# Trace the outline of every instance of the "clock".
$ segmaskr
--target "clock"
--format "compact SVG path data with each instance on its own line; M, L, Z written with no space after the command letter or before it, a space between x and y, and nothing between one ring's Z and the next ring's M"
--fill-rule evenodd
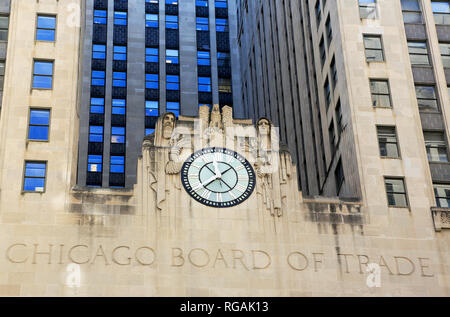
M184 164L181 171L181 177L184 188L192 198L204 205L219 208L226 208L235 206L240 204L249 198L254 191L256 180L254 171L250 163L240 154L228 149L215 147L203 149L191 155Z

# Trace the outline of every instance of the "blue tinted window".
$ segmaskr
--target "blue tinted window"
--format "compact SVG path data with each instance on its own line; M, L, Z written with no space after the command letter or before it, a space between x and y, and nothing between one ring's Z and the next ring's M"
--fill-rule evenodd
M125 46L114 46L113 51L114 49L114 53L113 56L114 60L119 60L126 61L127 59L127 47Z
M106 24L107 22L107 11L105 10L94 10L94 24Z
M123 127L112 127L111 130L111 143L118 143L122 144L125 143L125 128Z
M97 71L93 70L92 73L92 80L91 84L94 86L104 86L105 84L105 71Z
M159 75L157 74L146 74L146 88L149 89L158 89L159 87Z
M227 8L227 0L216 0L215 3L216 8Z
M151 62L158 63L159 59L159 52L157 48L146 48L146 62Z
M167 75L166 79L167 83L167 90L179 90L179 76L177 75Z
M196 6L203 7L208 7L208 0L196 0Z
M228 32L228 20L226 19L216 19L216 31L219 32Z
M209 77L199 77L198 79L199 87L199 91L202 92L211 92L211 78Z
M24 185L23 190L30 192L44 192L45 188L46 164L45 162L25 162Z
M179 63L179 51L177 50L171 49L167 49L166 52L166 63L177 64Z
M95 59L101 59L105 60L106 58L106 46L104 45L94 44L93 47L93 51L92 58Z
M44 16L38 15L37 20L36 40L43 41L55 41L56 18L55 16Z
M117 25L127 25L127 12L114 11L114 24Z
M126 73L124 72L113 72L113 87L126 87Z
M33 88L51 89L52 87L53 66L53 62L39 61L34 61L34 67L33 84Z
M102 172L102 155L88 155L88 172Z
M110 168L110 172L113 173L124 173L125 171L125 157L123 156L111 156L110 160L111 160Z
M91 105L90 112L93 113L98 113L103 114L104 112L104 98L91 98Z
M146 116L150 116L157 117L159 116L159 102L157 101L146 101Z
M169 29L178 29L178 16L170 15L166 15L166 28Z
M146 14L146 27L158 28L159 24L158 15L156 14Z
M89 135L89 142L103 142L103 126L90 126Z
M147 136L153 134L155 131L155 129L148 128L146 129L145 130L145 135Z
M113 99L112 102L112 114L121 115L125 115L126 113L126 100L124 99Z
M198 65L209 66L210 66L210 52L208 51L199 51L197 52L198 58Z
M206 17L197 17L196 20L196 27L197 31L208 31L209 29L209 19Z
M166 105L167 112L171 112L175 114L178 118L180 110L180 106L179 102L167 102Z
M50 116L50 110L32 109L30 111L29 134L28 139L31 140L44 141L48 141L49 124Z

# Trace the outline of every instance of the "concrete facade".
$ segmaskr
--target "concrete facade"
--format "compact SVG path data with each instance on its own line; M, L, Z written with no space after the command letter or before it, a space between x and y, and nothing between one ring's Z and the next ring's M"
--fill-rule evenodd
M446 43L450 26L435 23L430 1L418 1L423 23L403 23L401 1L376 1L376 14L368 18L361 18L357 1L285 1L283 5L276 1L240 1L239 22L241 61L243 80L243 95L252 117L267 116L280 125L282 140L288 144L299 170L299 184L304 195L312 197L316 195L364 200L369 180L364 174L375 161L396 168L376 174L380 183L382 175L397 174L408 169L404 164L411 166L409 160L421 162L412 166L424 168L422 177L431 189L434 183L449 184L449 166L447 162L431 162L428 168L423 131L438 131L444 134L448 154L448 68L443 67L439 43ZM410 157L403 157L403 163L380 158L375 127L380 125L396 126L400 147L416 144L419 151ZM418 111L415 85L435 85L440 112L435 113ZM372 106L370 79L382 79L389 81L392 110ZM385 62L366 62L363 39L364 34L381 35ZM410 40L427 42L430 66L411 66L407 45ZM337 187L336 171L340 161L342 165L345 179L339 191ZM407 119L410 126L404 130L400 121ZM368 152L362 149L368 144L373 148ZM297 90L301 93L298 99L292 99ZM257 83L254 78L262 78L263 84ZM277 80L269 82L274 73ZM432 197L428 188L426 197ZM283 130L296 132L283 134ZM290 88L299 84L298 90ZM401 144L401 139L405 140L406 145Z

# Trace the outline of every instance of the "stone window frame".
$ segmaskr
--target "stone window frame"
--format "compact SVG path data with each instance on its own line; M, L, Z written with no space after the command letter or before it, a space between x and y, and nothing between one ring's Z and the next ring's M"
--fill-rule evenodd
M389 79L383 78L369 78L369 82L371 97L372 101L371 103L373 108L393 109L393 104L390 83ZM374 92L372 88L372 82L385 83L388 90L388 92L386 93L378 92ZM378 101L375 105L374 102L374 97L377 96L388 96L389 98L389 102L390 106L382 106L378 105Z
M25 160L24 162L23 169L22 184L22 188L21 192L22 194L29 193L35 193L44 194L46 191L47 187L47 183L48 165L49 165L47 160ZM37 177L33 176L28 176L26 175L27 171L27 164L30 164L28 163L45 164L45 173L43 177L41 176ZM25 182L26 178L40 179L44 179L44 186L42 191L33 191L25 190Z
M386 195L388 206L390 208L410 208L410 203L408 195L408 191L406 182L406 178L401 176L384 176L384 180ZM397 181L401 180L403 185L403 192L399 191L392 191L388 190L388 185L387 183L389 180L393 181ZM394 195L404 195L405 200L406 204L404 205L391 205L390 203L390 199L389 194Z
M394 125L378 125L376 126L377 132L377 137L379 145L380 153L380 157L384 159L401 159L401 152L399 144L398 132L396 126ZM397 156L387 155L383 155L381 149L382 151L382 144L395 144L397 151ZM382 133L381 129L391 129L394 131L393 132L390 136L386 137L387 140L382 142L379 137L382 137ZM392 138L393 134L395 138L395 142L392 141L387 139ZM388 154L388 151L386 151L386 154Z
M367 63L382 63L386 62L385 50L384 49L383 38L381 34L378 34L366 33L364 34L363 35L363 43L365 52L366 60ZM379 39L380 44L380 48L373 48L369 47L369 49L366 45L366 39ZM373 60L369 59L368 51L373 51L380 52L381 54L382 59L380 60Z

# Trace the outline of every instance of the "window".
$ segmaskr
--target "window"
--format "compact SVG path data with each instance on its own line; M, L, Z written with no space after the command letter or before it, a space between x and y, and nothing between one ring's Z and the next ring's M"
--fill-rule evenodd
M124 144L125 142L125 127L111 127L111 143L116 144Z
M198 51L197 54L198 60L197 60L198 65L205 66L209 66L211 65L210 60L210 52L208 51Z
M127 24L127 12L114 11L114 25L122 25L126 26Z
M328 129L329 138L331 155L334 157L336 151L336 147L335 145L336 141L335 134L335 129L333 120L332 120Z
M0 16L0 41L7 41L8 39L8 33L9 21L9 17L7 16Z
M428 50L426 42L418 42L408 41L408 46L411 64L414 65L426 65L426 66L430 65L429 57L428 54Z
M146 62L158 63L159 61L159 52L158 48L146 48Z
M336 65L334 55L330 64L331 76L331 77L333 88L334 89L335 89L337 85L338 77Z
M227 32L229 31L228 20L229 19L223 19L217 18L216 21L216 31L219 32Z
M419 110L422 112L437 112L439 111L436 91L434 86L430 86L416 85L415 87L417 98Z
M215 0L215 7L218 8L227 8L227 0Z
M30 117L29 124L28 139L34 141L48 141L49 137L50 110L42 109L30 109Z
M331 90L329 82L328 77L327 77L323 87L324 91L325 101L327 109L330 105L332 100L331 99Z
M206 17L197 17L196 20L196 30L199 31L208 31L209 29L209 19Z
M150 128L146 128L145 131L145 135L147 136L153 134L155 131L155 129Z
M366 57L367 62L380 62L384 61L384 57L382 45L381 36L377 35L363 35L365 49Z
M212 91L211 86L211 78L209 77L199 77L198 80L199 92L210 92Z
M178 29L178 16L172 15L166 15L166 29Z
M106 46L104 45L97 44L93 44L93 49L92 58L95 59L100 59L105 60L106 58Z
M434 184L434 190L436 199L436 203L437 207L442 208L450 208L450 184Z
M403 178L385 178L385 184L387 195L388 203L389 207L408 207L409 205L407 197L405 183Z
M124 99L112 99L112 114L115 115L125 115L126 113L126 100Z
M158 28L159 26L159 19L158 14L146 14L146 27L151 28Z
M96 71L94 70L93 69L91 77L92 75L91 85L94 86L105 86L105 71Z
M434 15L436 25L437 24L450 25L450 3L447 1L431 1L431 3Z
M337 165L334 173L335 175L336 186L337 192L337 194L338 196L342 188L342 186L345 180L344 170L343 169L342 160L340 159Z
M370 86L372 98L372 106L375 107L380 107L391 108L392 106L391 101L389 84L387 80L379 80L371 79L370 82Z
M126 87L126 73L124 72L113 72L113 87Z
M53 67L53 61L39 61L35 60L34 63L33 86L33 88L44 89L52 89Z
M448 154L447 143L445 139L445 136L443 132L424 132L424 138L429 162L448 162Z
M320 0L317 0L315 7L316 20L317 26L318 27L319 27L321 19L321 5Z
M90 113L96 114L95 113L99 114L103 114L104 112L104 102L105 104L104 98L96 98L92 97L91 100Z
M171 112L175 114L177 118L179 115L180 110L180 106L179 102L167 102L166 106L167 112Z
M360 18L363 19L376 19L377 17L377 9L376 0L359 0L359 4Z
M125 157L123 156L111 156L110 161L110 172L113 173L124 173L125 171Z
M169 90L179 90L179 76L177 75L167 75L166 79L167 83L166 89Z
M126 61L127 59L127 47L125 46L114 46L113 49L113 59L119 61Z
M418 0L401 0L402 9L403 13L403 19L405 24L421 24L423 23L423 19L421 11L421 8Z
M107 24L107 11L105 10L94 10L94 24Z
M232 83L230 78L218 78L218 87L219 93L232 93Z
M444 68L450 68L450 43L440 43L440 48L442 59L443 64Z
M333 37L333 32L332 32L330 16L328 16L327 20L325 25L327 33L327 41L328 47L329 47L332 41Z
M26 192L44 192L45 190L46 168L47 164L46 162L42 162L26 161L25 164L24 180L23 191Z
M99 143L103 142L103 126L90 126L89 133L89 142L94 142Z
M341 105L340 100L338 100L335 110L336 121L338 133L338 137L339 139L344 128L343 123L343 117Z
M146 74L146 88L149 89L159 89L159 75L157 74Z
M178 5L178 0L166 0L165 4L166 3L168 5Z
M196 6L201 7L208 7L208 0L196 0Z
M179 64L179 51L174 49L166 49L166 63L171 64Z
M231 67L230 54L226 52L218 52L217 55L218 63L218 67L223 67L227 68Z
M37 18L37 23L36 40L41 41L55 41L56 18L55 16L50 16L38 15Z
M398 143L397 138L396 127L381 126L377 126L377 132L381 157L388 158L400 158Z
M325 47L324 38L322 37L319 44L319 48L321 60L321 64L323 68L324 65L326 60L326 51Z
M4 91L3 90L4 83L5 67L5 61L1 61L0 59L0 92Z
M102 155L88 155L88 172L102 172Z
M159 102L157 101L146 101L146 106L145 104L146 112L146 116L153 117L158 117L159 115Z

